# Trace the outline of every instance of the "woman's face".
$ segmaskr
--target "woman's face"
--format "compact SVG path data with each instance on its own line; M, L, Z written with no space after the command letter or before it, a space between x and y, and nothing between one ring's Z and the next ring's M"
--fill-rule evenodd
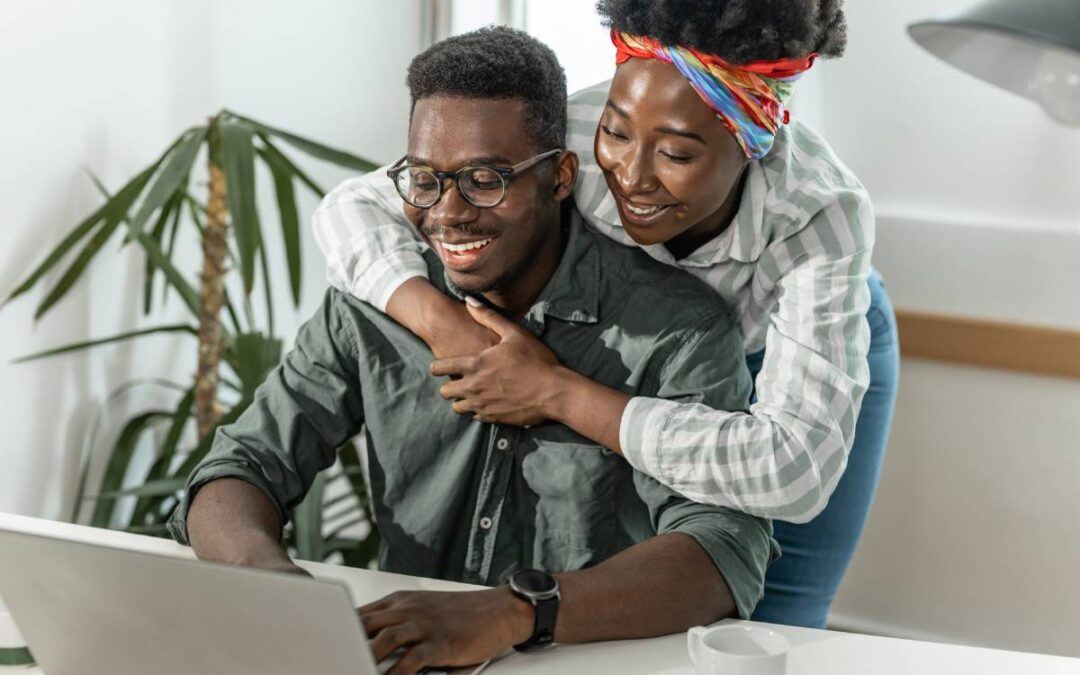
M641 245L667 243L682 250L684 256L725 229L738 208L741 179L747 160L737 141L674 66L660 60L632 58L618 66L597 132L594 148L597 162L617 203L621 221L628 234Z

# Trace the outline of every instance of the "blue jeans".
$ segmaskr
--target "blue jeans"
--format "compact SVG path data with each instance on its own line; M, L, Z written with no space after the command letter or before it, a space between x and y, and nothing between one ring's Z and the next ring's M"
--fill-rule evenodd
M869 354L870 383L863 400L846 469L823 512L808 523L798 524L776 521L774 535L782 549L782 556L767 571L764 596L752 615L753 620L824 629L830 607L859 540L876 491L890 428L899 381L899 352L895 315L880 275L874 270L869 281L871 304L867 314L871 335ZM755 379L762 366L764 351L747 356L748 365Z

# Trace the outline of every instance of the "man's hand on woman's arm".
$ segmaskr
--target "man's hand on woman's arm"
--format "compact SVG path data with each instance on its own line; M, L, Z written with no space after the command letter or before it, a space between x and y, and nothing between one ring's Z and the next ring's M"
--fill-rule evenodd
M222 562L302 575L309 574L293 563L279 543L280 524L276 509L268 497L259 489L242 479L222 478L205 483L197 492L189 510L187 520L188 534L193 550L200 559Z

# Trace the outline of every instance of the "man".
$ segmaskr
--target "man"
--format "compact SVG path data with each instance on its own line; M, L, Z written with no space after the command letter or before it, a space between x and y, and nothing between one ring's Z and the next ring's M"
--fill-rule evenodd
M199 557L286 571L297 571L280 546L281 528L318 473L333 464L335 449L362 430L367 435L373 506L382 538L380 569L494 586L478 592L396 594L359 609L377 661L404 649L391 673L408 673L427 665L453 666L481 662L513 646L655 636L736 614L746 618L761 595L765 567L774 553L769 523L733 511L691 503L563 426L549 424L526 429L488 424L456 414L439 396L445 382L428 372L433 355L417 337L371 307L332 289L319 312L301 329L294 349L260 389L252 405L236 423L219 431L212 452L189 479L188 492L169 525L177 540L191 543ZM523 33L496 27L445 40L413 60L408 78L413 104L407 156L388 172L403 200L405 213L432 246L425 256L431 278L450 296L496 309L495 329L517 323L541 338L565 366L602 383L636 394L693 400L728 409L745 408L750 387L737 327L719 298L698 282L585 229L569 201L578 160L563 148L566 125L564 77L553 52ZM349 182L326 198L348 199Z

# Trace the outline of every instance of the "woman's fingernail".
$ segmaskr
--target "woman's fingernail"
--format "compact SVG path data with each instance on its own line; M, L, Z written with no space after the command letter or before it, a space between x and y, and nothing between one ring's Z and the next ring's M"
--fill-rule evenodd
M483 304L477 299L472 296L466 296L465 302L470 305L478 308L483 307Z

